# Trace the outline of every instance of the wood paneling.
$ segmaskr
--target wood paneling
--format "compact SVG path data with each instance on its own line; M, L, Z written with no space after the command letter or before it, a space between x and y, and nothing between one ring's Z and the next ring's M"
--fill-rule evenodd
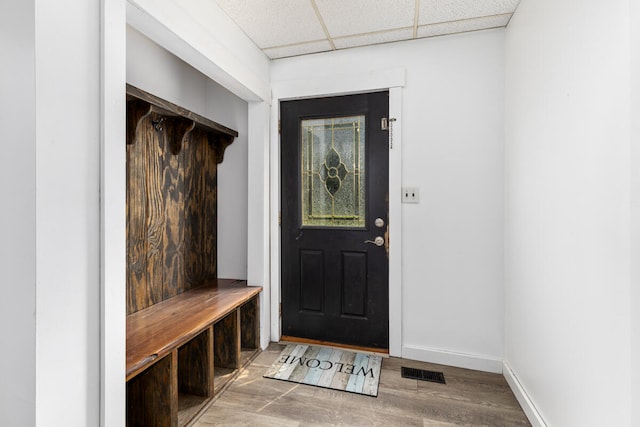
M127 155L127 195L126 199L127 215L127 308L128 314L134 311L139 307L145 307L152 303L148 286L146 226L146 220L147 214L145 164L147 156L147 132L136 133L137 144L130 144L126 145ZM151 118L143 118L141 122L150 122ZM146 129L146 123L141 126Z
M184 146L185 156L184 190L185 198L185 273L185 289L196 287L206 280L216 278L217 214L217 196L216 155L215 151L208 142L208 136L201 129L194 129Z
M143 160L145 173L144 180L146 199L146 233L147 281L146 286L150 295L149 305L162 301L162 285L164 281L164 271L163 267L164 261L163 246L164 228L167 221L164 208L165 194L163 193L161 163L165 149L162 135L153 124L158 122L163 118L153 112L150 117L152 125L148 126L149 120L144 121L148 125L140 128L138 133L143 132L143 138L139 143L146 145L146 155ZM138 309L143 308L138 305Z
M225 147L232 142L236 132L166 102L160 107L130 96L127 106L127 314L133 313L190 289L200 286L206 281L217 278L217 163L222 160ZM149 94L148 98L160 102Z
M163 246L164 264L163 299L169 298L176 295L185 289L184 280L184 238L185 226L184 205L184 162L183 141L194 127L194 123L181 118L170 117L165 119L164 126L165 130L162 134L164 141L161 157L161 191L164 196L164 213L166 219L163 230Z

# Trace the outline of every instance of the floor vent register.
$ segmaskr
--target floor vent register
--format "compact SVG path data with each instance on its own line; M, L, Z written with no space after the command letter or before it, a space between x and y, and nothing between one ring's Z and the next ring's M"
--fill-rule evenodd
M406 367L402 367L401 375L404 378L414 379L424 381L434 382L442 384L446 384L443 372L438 372L420 369Z

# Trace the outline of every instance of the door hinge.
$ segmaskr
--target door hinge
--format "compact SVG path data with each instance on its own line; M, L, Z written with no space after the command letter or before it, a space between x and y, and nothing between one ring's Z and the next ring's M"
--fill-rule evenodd
M281 134L281 121L279 118L278 123L278 134Z
M280 210L278 213L278 225L282 226L282 214Z
M282 314L282 303L279 303L279 315L281 318Z

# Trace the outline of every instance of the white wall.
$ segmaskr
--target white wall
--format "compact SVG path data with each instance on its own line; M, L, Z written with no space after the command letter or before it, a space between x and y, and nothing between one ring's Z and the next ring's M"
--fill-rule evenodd
M220 86L181 60L165 50L132 28L127 27L127 82L139 88L238 131L239 135L225 151L224 160L218 167L218 276L241 279L247 279L247 169L248 107L247 103Z
M122 150L122 141L126 139L126 0L101 0L101 41L100 68L101 113L100 134L101 143L100 162L100 237L101 243L100 266L101 283L100 304L100 426L123 426L126 421L126 383L122 380L125 376L126 344L126 241L126 150Z
M36 147L35 128L35 22L34 17L35 7L33 1L14 0L0 4L0 50L4 58L12 58L0 67L0 126L3 130L2 147L4 161L0 173L0 192L3 196L3 207L0 211L0 275L0 289L4 296L0 300L0 335L3 341L0 362L0 424L10 426L29 426L35 424L35 343L36 261L36 205L35 200L36 176L35 151Z
M256 285L263 286L260 303L261 348L266 348L270 342L271 332L270 328L271 298L269 254L270 244L270 205L269 194L270 177L269 154L269 128L270 106L265 102L250 102L248 106L248 119L249 125L247 162L248 166L247 207L248 212L247 237L247 277L248 285Z
M248 211L248 103L237 97L212 81L208 81L206 94L207 104L207 116L218 122L238 131L239 135L231 145L225 151L224 160L218 167L218 277L226 278L247 279L247 250L248 238L247 233Z
M230 91L243 99L253 101L269 101L270 91L268 79L269 59L226 14L214 2L207 0L127 0L127 23L195 68Z
M99 421L100 329L100 217L100 161L100 0L64 0L59 2L35 2L35 151L36 309L36 407L35 418L37 425L96 426Z
M271 71L272 84L325 77L339 79L341 74L348 75L401 67L406 68L406 84L402 91L403 149L402 159L403 185L420 188L420 204L403 206L402 218L403 356L489 370L501 370L503 331L503 128L504 30L493 30L453 36L353 49L273 61Z
M4 130L3 149L2 192L8 202L0 214L2 285L7 297L0 301L0 323L3 337L0 390L0 425L15 426L50 425L97 426L99 422L100 332L100 225L99 221L100 85L100 1L66 0L55 3L24 1L3 2L0 14L0 41L5 62L0 70L2 98L0 121ZM59 14L60 9L74 13Z
M629 2L604 0L523 0L507 29L506 60L506 319L505 365L516 380L517 392L528 396L531 406L525 408L551 426L630 426L630 225Z

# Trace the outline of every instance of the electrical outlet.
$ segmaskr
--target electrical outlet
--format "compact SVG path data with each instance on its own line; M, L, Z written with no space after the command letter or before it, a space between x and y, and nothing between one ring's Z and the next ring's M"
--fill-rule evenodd
M415 187L403 187L402 190L402 203L419 203L419 189Z

